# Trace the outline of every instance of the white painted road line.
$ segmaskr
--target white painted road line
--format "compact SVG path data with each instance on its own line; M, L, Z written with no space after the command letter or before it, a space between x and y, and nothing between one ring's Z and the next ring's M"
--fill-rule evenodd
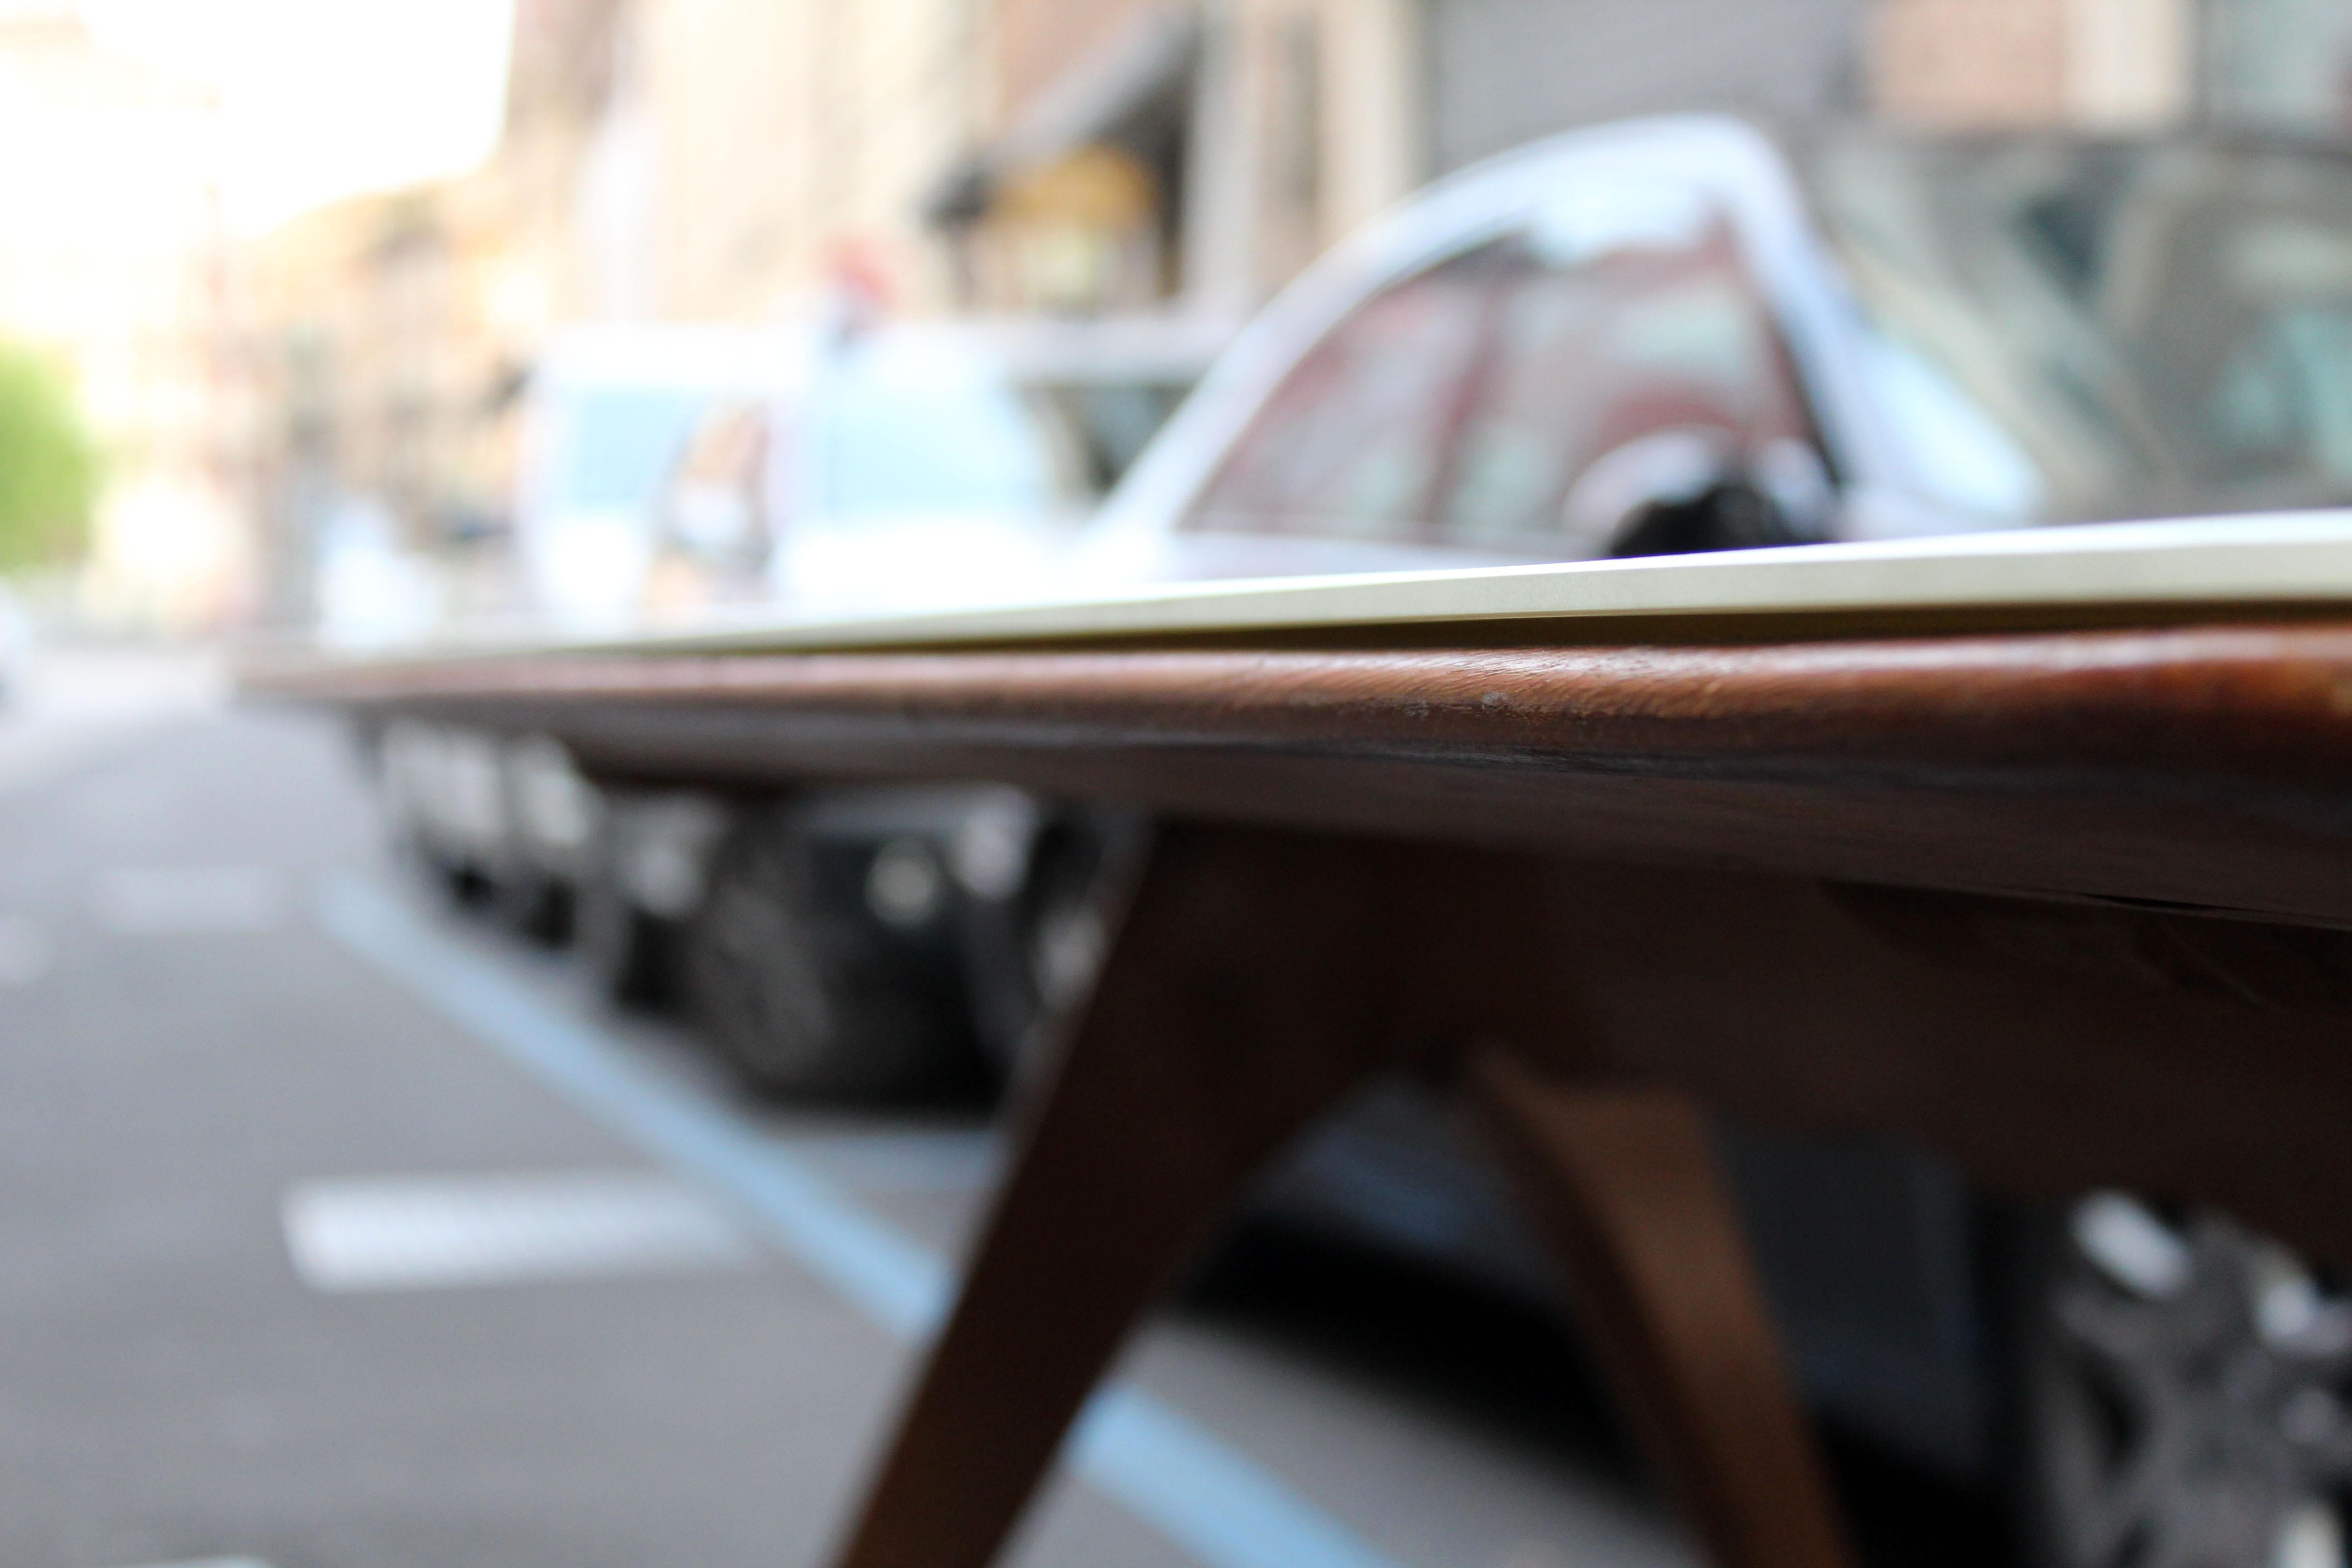
M90 886L90 915L102 929L123 935L246 933L272 931L285 923L290 900L284 876L269 868L251 866L120 868L100 874Z
M345 874L321 888L316 914L328 933L505 1056L546 1080L583 1112L677 1169L727 1194L762 1223L770 1238L867 1317L902 1339L929 1333L944 1314L953 1279L945 1260L871 1215L811 1166L760 1132L642 1064L625 1045L583 1019L550 1006L480 952L437 931L377 884ZM1068 1457L1078 1472L1211 1568L1398 1568L1402 1566L1223 1439L1139 1391L1117 1384L1097 1394L1075 1432Z
M383 1178L306 1182L289 1190L282 1203L283 1223L293 1266L307 1285L329 1292L470 1286L744 1267L755 1255L744 1232L702 1194L667 1175L635 1171Z

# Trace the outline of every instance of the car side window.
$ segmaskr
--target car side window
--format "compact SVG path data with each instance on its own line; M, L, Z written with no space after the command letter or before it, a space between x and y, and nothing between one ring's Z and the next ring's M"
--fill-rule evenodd
M1727 474L1821 468L1807 405L1767 304L1747 273L1731 224L1714 214L1671 236L1656 235L1589 253L1549 254L1538 236L1522 242L1518 265L1496 301L1496 326L1434 510L1440 533L1454 543L1524 543L1551 541L1575 555L1606 551L1634 508L1699 489Z
M1223 531L1298 533L1575 556L1603 552L1631 510L1753 465L1822 473L1805 402L1767 305L1748 276L1730 222L1691 198L1675 207L1612 215L1622 232L1567 233L1540 220L1378 293L1312 349L1277 389L1196 502L1185 526Z
M1219 531L1307 534L1374 540L1412 537L1427 529L1453 426L1462 413L1493 303L1493 257L1482 251L1457 258L1377 293L1332 330L1291 370L1233 447L1190 511L1183 526Z

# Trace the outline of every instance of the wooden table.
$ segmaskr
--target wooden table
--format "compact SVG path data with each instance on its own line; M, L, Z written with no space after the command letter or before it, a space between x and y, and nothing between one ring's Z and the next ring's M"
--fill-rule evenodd
M555 735L597 777L751 789L851 779L984 779L1147 808L1161 820L1097 991L1021 1113L1020 1152L840 1562L844 1568L975 1568L992 1558L1121 1341L1282 1145L1373 1074L1415 1072L1467 1094L1572 1282L1585 1329L1658 1469L1720 1563L1827 1568L1845 1556L1832 1503L1704 1132L1709 1109L1787 1131L1872 1130L1936 1149L1996 1192L2059 1195L2107 1185L2213 1203L2322 1257L2352 1263L2352 1171L2336 1157L2352 1091L2352 521L2325 517L1377 581L1216 589L920 621L772 626L569 648L522 645L404 658L257 661L248 686L355 710Z

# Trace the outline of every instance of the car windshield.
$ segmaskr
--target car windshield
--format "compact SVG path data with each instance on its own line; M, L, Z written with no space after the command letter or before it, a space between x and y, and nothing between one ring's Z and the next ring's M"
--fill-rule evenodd
M680 390L603 388L576 392L560 400L554 463L555 505L568 510L635 510L646 506L684 451L697 417L709 400L702 394Z
M1957 508L2013 521L2074 521L2352 501L2352 157L2310 146L2247 141L1928 142L1855 134L1820 143L1810 161L1822 216L1869 324L1871 394L1916 488Z
M1048 515L1078 510L1087 499L1068 436L1051 404L1024 393L988 367L904 352L849 354L820 381L811 413L821 448L819 516L836 522L919 515Z

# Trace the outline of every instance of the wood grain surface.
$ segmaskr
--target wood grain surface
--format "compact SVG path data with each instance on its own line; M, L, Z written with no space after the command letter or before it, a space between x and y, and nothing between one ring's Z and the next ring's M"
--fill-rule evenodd
M1213 650L470 659L254 672L248 691L340 705L375 721L405 714L558 736L591 772L611 778L755 789L835 779L988 779L1194 816L1539 848L1586 856L1805 873L1861 882L2137 902L2315 924L2352 923L2352 623L1820 642L1781 646L1474 648L1371 652Z
M1150 808L1165 818L1307 832L1383 864L1401 898L1447 912L1394 963L1413 983L1386 1014L1438 1031L1477 1024L1574 1074L1673 1083L1748 1119L1800 1130L1873 1128L1940 1149L1996 1189L2053 1194L2105 1184L2207 1197L2334 1258L2352 1260L2352 1184L2305 1162L2352 1104L2352 1057L2337 1042L2352 996L2352 625L1834 642L1768 647L899 655L470 661L279 676L270 689L384 720L403 714L556 734L604 775L760 789L835 778L992 779Z

